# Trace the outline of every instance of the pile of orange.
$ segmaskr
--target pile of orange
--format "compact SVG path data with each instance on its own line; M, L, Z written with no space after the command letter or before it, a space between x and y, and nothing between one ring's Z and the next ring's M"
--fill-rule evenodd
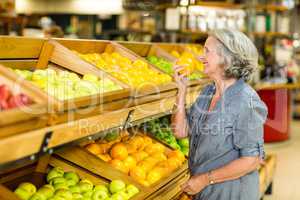
M96 143L90 144L85 148L92 153L97 155L101 159L111 164L115 168L127 174L137 181L145 186L149 186L163 178L167 176L173 171L182 165L185 160L185 158L181 151L177 150L171 150L167 149L164 145L153 140L150 137L138 135L125 142L119 141L113 143L111 142L108 146L106 142L102 144Z

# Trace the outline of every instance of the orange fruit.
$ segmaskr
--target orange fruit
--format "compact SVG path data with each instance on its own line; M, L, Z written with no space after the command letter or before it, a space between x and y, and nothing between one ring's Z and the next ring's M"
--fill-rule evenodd
M125 143L125 145L127 149L128 154L131 154L137 152L136 146L132 145L128 143Z
M145 179L146 177L146 173L143 168L142 168L138 166L137 166L133 168L132 168L129 173L130 176L134 179L139 182Z
M151 156L158 161L162 161L167 160L167 158L165 154L161 153L155 153Z
M139 182L139 183L146 187L149 187L150 185L151 184L147 181L145 180L141 180L137 182Z
M169 167L168 161L166 160L162 161L161 161L157 163L156 167L167 168Z
M142 151L139 151L135 153L130 154L135 158L135 159L138 163L139 162L143 160L144 159L149 156L146 152Z
M128 157L123 160L124 165L130 169L131 169L136 166L137 163L134 157L129 155Z
M123 162L122 161L117 159L114 159L108 162L115 168L127 174L128 174L129 170L129 168L125 166Z
M176 169L181 165L181 161L177 158L176 157L172 157L167 160L168 164L168 168L172 171Z
M172 150L174 151L170 151L167 155L168 158L172 158L173 157L178 158L178 161L179 159L181 163L185 161L185 157L183 153L179 150Z
M122 143L116 143L111 149L110 154L113 159L115 159L124 160L128 155L127 149L125 145Z
M159 161L153 157L151 156L152 157L148 157L143 160L145 162L149 164L150 165L152 165L152 167L156 165Z
M97 157L98 157L103 160L103 161L108 162L111 160L111 156L110 158L109 154L98 154Z
M157 153L161 153L159 152L163 153L165 152L165 148L162 144L158 143L156 143L146 146L145 151L146 152L151 155Z
M158 169L152 169L154 170L150 170L148 174L147 173L146 181L148 181L150 185L156 182L162 178L162 176L160 172L161 171L156 170Z
M145 147L152 144L152 139L150 137L146 136L143 137L144 141L144 143L145 145L144 144Z
M128 143L134 146L135 146L138 151L143 149L145 145L144 142L144 140L142 136L136 136L132 138Z
M94 143L92 143L88 145L87 144L86 149L93 154L97 154L96 155L101 153L101 150L98 144Z
M146 172L150 171L151 169L154 165L150 163L143 160L144 161L141 161L136 165L141 168Z

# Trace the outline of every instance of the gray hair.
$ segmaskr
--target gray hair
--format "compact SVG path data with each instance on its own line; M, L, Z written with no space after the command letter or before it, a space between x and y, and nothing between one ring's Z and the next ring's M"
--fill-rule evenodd
M239 31L235 30L221 29L213 31L210 35L218 40L221 48L217 48L218 50L218 54L224 58L223 62L221 63L224 67L224 73L226 78L235 78L239 79L241 78L245 80L245 81L249 81L253 72L255 71L258 66L258 53L256 48L252 41L243 33Z

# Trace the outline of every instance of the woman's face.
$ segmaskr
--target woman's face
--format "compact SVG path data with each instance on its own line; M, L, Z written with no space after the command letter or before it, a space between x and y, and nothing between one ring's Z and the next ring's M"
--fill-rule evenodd
M204 73L211 78L222 75L223 73L223 69L224 68L220 67L221 60L222 58L217 54L217 50L219 41L213 37L209 36L207 39L204 46L204 54L202 60L203 63L205 67L204 68Z

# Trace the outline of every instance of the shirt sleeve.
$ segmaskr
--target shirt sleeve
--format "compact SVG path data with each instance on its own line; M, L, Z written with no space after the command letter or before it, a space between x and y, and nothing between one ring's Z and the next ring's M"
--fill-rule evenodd
M263 102L262 102L258 96L256 97L251 97L248 102L246 102L241 106L240 111L241 111L237 118L236 125L233 137L234 145L235 148L238 149L241 157L250 156L258 156L264 159L264 148L263 143L264 145L263 132L263 126L267 116L267 108Z

